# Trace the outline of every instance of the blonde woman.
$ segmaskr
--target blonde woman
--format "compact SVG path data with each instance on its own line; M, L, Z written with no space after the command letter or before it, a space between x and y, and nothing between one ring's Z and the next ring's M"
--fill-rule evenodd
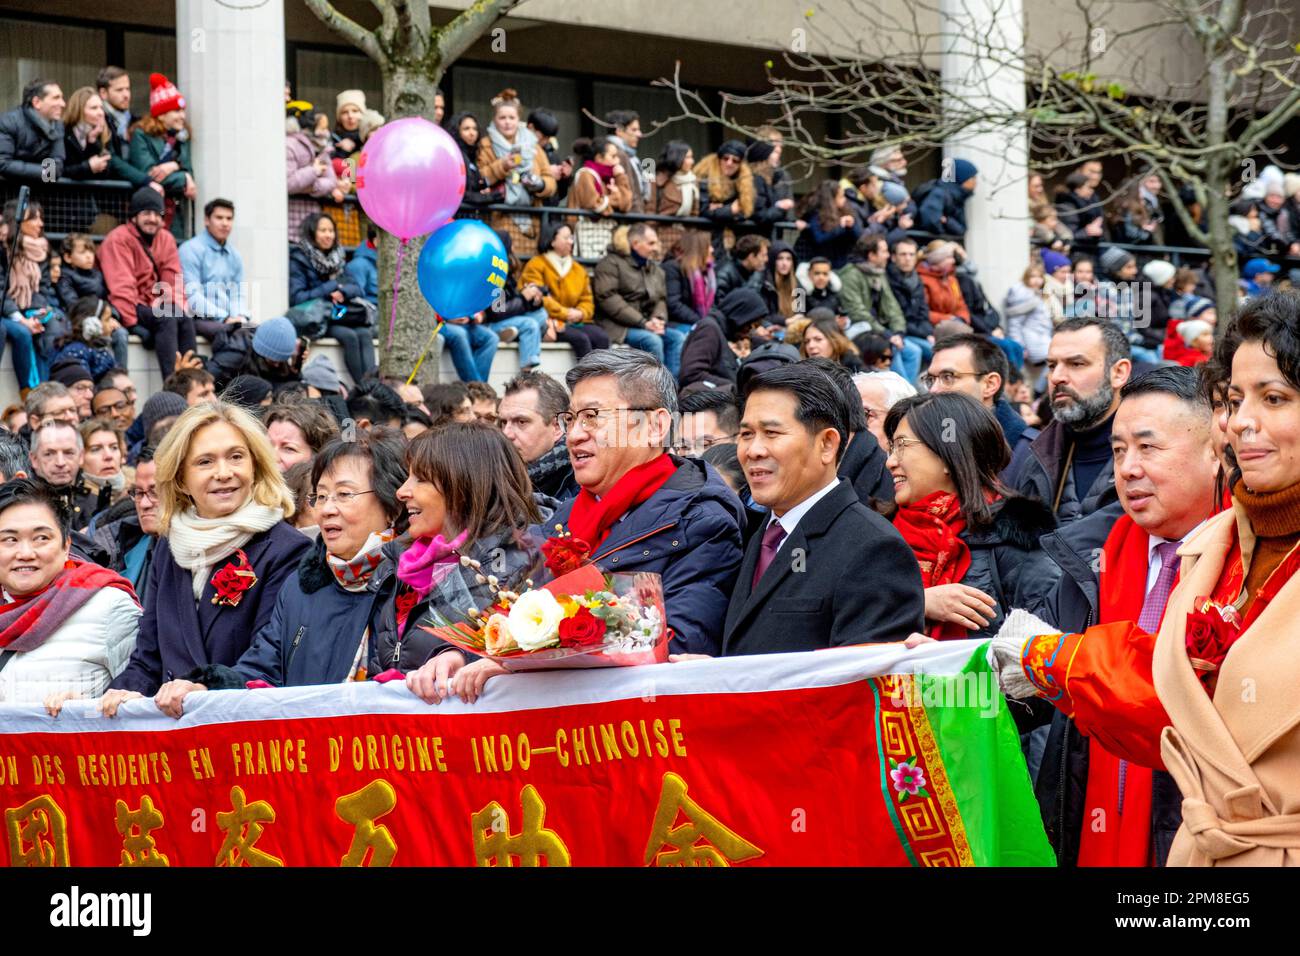
M63 173L65 177L80 180L106 177L111 158L109 147L110 135L102 100L93 87L82 87L73 92L68 99L63 118L65 130L65 158Z
M193 406L179 417L156 452L160 536L151 565L139 638L130 662L101 700L100 710L112 717L123 700L154 694L162 684L209 665L234 666L255 635L269 621L281 586L293 575L312 542L286 522L294 512L293 498L280 472L273 447L260 423L240 407L216 401Z
M491 101L493 118L484 135L478 139L478 167L487 183L494 187L504 182L504 203L516 206L540 206L543 199L554 194L557 188L545 151L534 135L522 122L523 110L515 89L505 89ZM516 253L522 256L533 254L538 231L535 217L493 214L492 228L506 230L513 224L514 230L531 241L521 245L516 236Z

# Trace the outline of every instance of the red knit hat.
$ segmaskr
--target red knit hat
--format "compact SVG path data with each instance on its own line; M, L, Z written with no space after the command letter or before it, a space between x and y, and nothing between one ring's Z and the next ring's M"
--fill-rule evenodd
M152 73L150 77L150 113L152 117L157 118L166 113L178 109L184 109L186 104L184 98L179 91L162 73Z

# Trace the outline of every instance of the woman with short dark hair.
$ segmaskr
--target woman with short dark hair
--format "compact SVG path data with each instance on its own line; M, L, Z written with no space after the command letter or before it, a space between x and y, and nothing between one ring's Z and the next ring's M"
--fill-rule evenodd
M312 467L313 492L308 499L320 528L320 536L279 593L270 622L258 632L248 650L232 666L210 665L162 686L156 698L160 710L179 719L187 694L208 689L241 688L254 681L276 686L297 686L365 680L380 670L375 653L376 622L383 605L391 598L394 561L383 553L383 548L406 529L407 515L396 494L405 479L404 450L399 439L361 435L357 441L333 440L320 451Z
M3 590L3 604L0 608L0 703L40 702L51 695L72 694L98 696L125 666L135 644L141 611L129 583L115 572L71 557L68 507L45 482L23 478L0 484L0 586Z
M925 590L925 613L930 635L937 638L992 636L1011 609L1033 604L1052 582L1042 575L1022 575L1030 553L1039 549L1038 538L1054 529L1056 523L1051 510L1036 499L1022 497L1007 489L998 477L1011 458L1000 426L991 411L960 393L928 393L903 399L891 407L884 424L889 456L886 464L893 478L897 511L893 522L918 558Z
M502 586L522 593L541 568L540 554L528 530L550 516L536 504L522 458L499 430L476 423L452 423L416 437L408 449L409 477L397 494L406 506L410 521L408 536L392 543L391 554L397 558L398 584L394 600L386 606L377 648L381 666L406 671L408 686L423 699L432 703L447 697L453 676L466 664L465 655L417 626L431 610L461 621L470 607L484 608L494 600L492 589L479 576L493 575ZM477 687L500 668L479 668ZM482 563L482 572L461 562L462 557Z

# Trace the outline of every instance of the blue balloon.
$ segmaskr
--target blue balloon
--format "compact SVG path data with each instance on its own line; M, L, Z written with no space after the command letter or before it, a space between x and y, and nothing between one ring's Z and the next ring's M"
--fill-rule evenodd
M443 318L461 318L489 308L505 284L508 271L507 251L498 234L484 223L474 220L455 220L441 227L426 240L418 260L418 279L420 290L433 309Z

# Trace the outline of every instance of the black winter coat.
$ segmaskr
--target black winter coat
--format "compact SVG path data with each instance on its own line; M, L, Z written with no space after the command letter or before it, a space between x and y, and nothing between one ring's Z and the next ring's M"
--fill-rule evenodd
M363 636L370 630L369 656L365 663L370 677L384 669L376 666L374 626L384 603L391 600L395 580L395 564L386 558L375 570L364 592L344 591L328 565L324 540L318 540L302 559L279 593L270 620L254 637L250 646L233 666L213 665L198 669L189 678L212 689L243 688L248 681L261 680L278 687L341 683L349 678Z
M955 274L963 300L967 304L971 319L971 324L974 331L983 334L988 335L1001 326L1001 317L997 310L990 304L976 276L963 267L959 267Z
M960 536L970 548L971 564L960 583L979 589L997 601L996 616L986 627L966 636L976 639L988 639L996 635L1009 611L1015 608L1031 606L1042 601L1055 584L1055 579L1041 563L1036 574L1031 572L1030 555L1040 549L1039 538L1056 528L1056 520L1048 507L1036 499L1013 496L1002 499L996 505L996 515L992 526L982 531L965 530Z
M376 673L393 668L406 673L416 670L434 656L452 646L420 628L421 623L427 623L430 610L448 612L454 610L461 620L469 606L482 608L491 603L492 595L488 586L475 581L476 571L458 564L453 572L422 601L416 603L409 612L400 631L398 627L396 601L411 590L394 577L393 585L375 617L371 636ZM507 532L482 538L467 547L463 553L480 562L505 585L523 591L525 579L541 580L540 552L535 548L519 546ZM400 555L410 544L410 536L402 536L384 546L383 552L395 569Z
M64 311L68 313L79 298L93 296L108 301L108 292L106 282L102 273L97 267L87 270L77 269L64 262L61 275L56 287L57 297Z
M108 145L103 145L96 141L89 141L84 149L78 142L71 129L67 129L64 136L64 156L63 177L76 180L111 179L111 166L106 166L102 173L93 173L88 160L99 155L112 156Z
M270 529L255 536L242 548L258 579L235 606L213 604L216 591L209 579L197 603L193 596L191 572L174 562L166 538L155 546L137 645L126 667L110 686L151 695L164 683L211 664L234 665L248 648L252 639L270 620L280 591L312 544L309 538L283 520Z
M720 302L731 291L738 288L746 287L762 295L764 275L762 270L751 272L743 268L735 258L728 257L721 265L716 267L717 288L715 302Z
M686 325L695 325L704 315L697 309L693 297L690 280L683 274L680 261L672 257L662 264L666 284L669 321ZM715 302L720 302L722 295L715 295Z
M924 232L961 239L966 233L965 205L971 194L966 191L960 183L937 180L931 180L921 185L913 195L917 205L917 215L916 228Z
M49 180L42 163L48 159L53 161L52 171L55 179L62 178L65 155L64 128L62 123L55 122L52 129L47 129L44 122L30 105L24 105L0 115L0 178L17 181L42 182Z
M336 290L343 292L345 299L360 298L363 294L361 288L346 271L341 271L338 276L333 278L321 274L315 269L306 253L295 246L290 251L289 274L289 296L291 305L297 305L311 300L329 297Z
M924 285L914 271L911 276L915 280L911 285L898 267L891 261L886 268L887 276L894 296L902 310L906 321L905 335L926 339L933 335L934 327L930 320L929 310Z
M1064 425L1058 420L1054 420L1030 443L1015 478L1014 489L1027 497L1037 498L1051 506L1055 499L1057 484L1067 451L1067 438ZM1119 499L1114 482L1114 463L1108 460L1087 490L1081 495L1075 485L1073 469L1067 474L1056 514L1060 523L1065 524L1098 511Z
M716 306L707 316L696 324L684 342L680 359L679 387L683 388L696 382L705 382L718 386L736 383L739 367L739 360L729 344L724 327L731 324Z
M897 530L885 519L861 503L851 486L843 481L816 503L784 541L756 588L751 585L764 535L756 534L749 540L727 610L722 652L724 656L804 651L863 643L900 641L923 626L924 596L920 573L912 552ZM799 573L795 569L796 551L803 561Z

